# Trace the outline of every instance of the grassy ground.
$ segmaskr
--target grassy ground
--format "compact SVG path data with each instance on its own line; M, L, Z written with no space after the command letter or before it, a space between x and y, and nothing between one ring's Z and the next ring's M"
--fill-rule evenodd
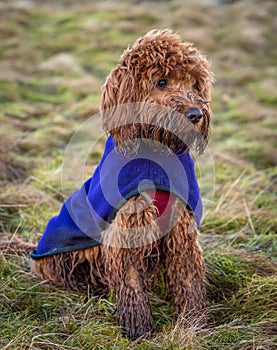
M63 199L60 176L65 148L73 133L89 116L97 112L100 96L100 88L106 76L115 65L122 50L150 28L169 27L179 31L184 39L192 41L208 55L217 79L214 95L214 119L209 149L214 161L215 177L211 180L204 170L201 174L201 186L207 198L205 219L202 225L202 241L207 267L209 305L213 327L199 330L195 324L183 331L181 319L176 323L173 311L166 298L162 279L158 280L150 294L157 331L152 339L141 343L132 343L121 336L115 320L115 307L113 298L96 300L74 293L60 290L36 279L29 271L30 257L3 253L0 258L0 348L5 349L258 349L274 349L277 342L277 320L276 237L276 151L276 50L276 7L273 1L199 1L188 2L176 1L77 1L38 1L1 1L0 8L0 203L0 230L10 236L17 234L36 242L48 219L57 212ZM88 158L87 167L92 170L100 156L102 144Z

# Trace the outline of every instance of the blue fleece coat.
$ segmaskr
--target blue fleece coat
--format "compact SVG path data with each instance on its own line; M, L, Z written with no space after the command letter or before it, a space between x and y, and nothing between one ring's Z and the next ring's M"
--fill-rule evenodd
M170 155L154 151L149 145L143 142L136 156L123 156L115 147L114 141L111 136L107 139L103 156L92 177L87 180L80 189L74 192L64 203L58 216L53 217L49 222L35 250L31 251L31 258L36 259L54 254L79 250L99 245L103 240L102 235L114 218L118 210L133 196L141 192L155 189L169 192L175 195L189 207L194 213L195 219L199 228L203 209L198 184L195 174L194 163L189 153L183 154L174 153Z

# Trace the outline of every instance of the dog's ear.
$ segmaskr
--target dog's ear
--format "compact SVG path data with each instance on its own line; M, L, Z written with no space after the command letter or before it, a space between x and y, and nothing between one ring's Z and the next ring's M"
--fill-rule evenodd
M107 78L105 83L102 88L101 106L102 116L102 123L104 130L109 131L111 130L111 127L115 126L113 121L112 120L113 113L116 109L116 106L128 103L136 102L136 99L134 85L134 79L132 74L131 74L126 66L119 65L114 69L112 70L110 74Z
M203 116L202 120L201 133L203 137L202 142L199 143L198 152L202 154L208 142L208 138L210 130L210 125L212 117L211 104L211 98L213 86L215 82L214 74L210 69L210 64L204 55L199 54L196 56L199 62L195 66L195 75L197 78L199 89L200 97L200 101L203 100L202 108Z

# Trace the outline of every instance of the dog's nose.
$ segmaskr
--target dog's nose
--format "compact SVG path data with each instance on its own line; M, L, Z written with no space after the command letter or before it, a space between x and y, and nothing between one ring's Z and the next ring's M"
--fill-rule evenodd
M194 124L197 124L201 119L203 115L202 111L198 108L190 108L185 112L185 116Z

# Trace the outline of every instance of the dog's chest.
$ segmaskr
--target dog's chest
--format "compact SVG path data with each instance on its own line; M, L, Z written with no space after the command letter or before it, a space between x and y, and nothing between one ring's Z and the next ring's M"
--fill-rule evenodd
M176 196L172 195L170 192L158 190L150 190L145 192L153 199L153 202L157 209L157 215L158 223L162 231L162 232L166 233L168 229L171 216L171 210L174 203L176 199ZM160 244L161 240L159 238L159 240L153 243L153 249L152 247L151 257L153 257L159 254L160 252Z
M172 207L176 199L176 196L172 195L170 192L158 190L148 190L147 193L153 200L154 205L157 207L158 221L160 227L162 231L163 231L167 230L170 218L170 215Z

